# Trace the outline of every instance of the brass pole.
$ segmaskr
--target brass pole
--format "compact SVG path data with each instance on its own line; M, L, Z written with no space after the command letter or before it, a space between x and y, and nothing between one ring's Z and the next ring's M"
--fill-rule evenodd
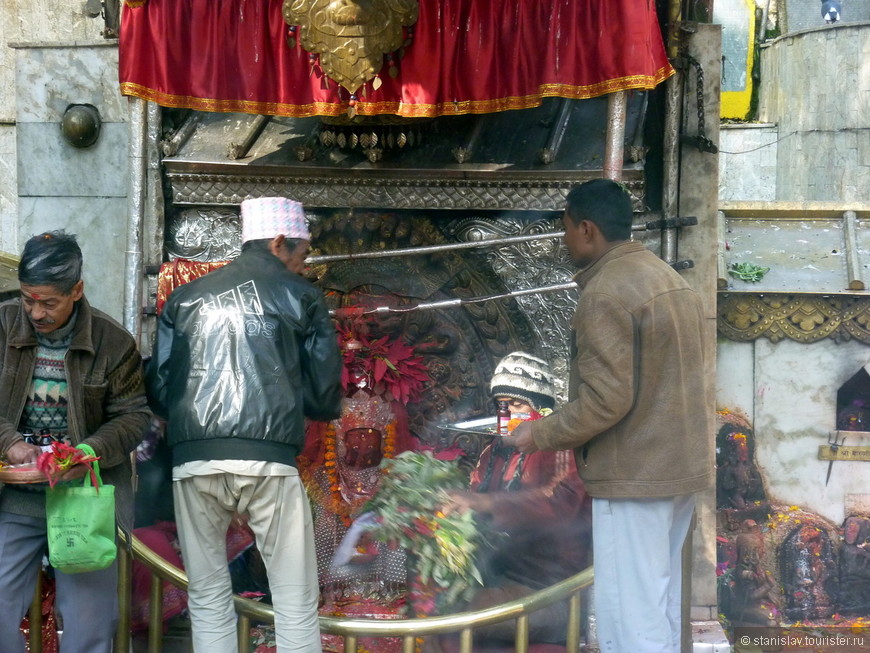
M529 643L529 618L528 614L524 614L517 618L516 626L515 647L516 653L528 653Z
M240 614L238 617L237 627L238 647L239 653L250 653L251 647L250 635L251 625L250 618L244 614Z
M163 580L152 572L151 577L148 634L148 653L161 653L162 649L163 623Z
M117 632L115 638L115 651L129 651L131 644L132 580L132 557L128 548L124 543L118 543L117 550L118 591L119 613Z

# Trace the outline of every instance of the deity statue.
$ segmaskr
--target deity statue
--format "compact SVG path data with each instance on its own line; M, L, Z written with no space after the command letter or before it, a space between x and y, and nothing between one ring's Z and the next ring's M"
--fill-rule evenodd
M406 554L402 549L378 546L364 538L357 546L351 564L336 566L333 562L334 556L364 504L375 494L381 475L379 467L382 460L412 448L412 440L395 413L402 411L379 395L360 389L343 400L341 417L327 424L310 423L306 448L299 460L301 475L312 500L317 561L321 593L320 614L351 616L366 618L399 618L406 590ZM401 640L388 638L366 642L366 649L383 653L401 650ZM343 645L341 637L323 634L324 651L341 651Z
M843 527L843 543L840 550L839 567L839 611L845 614L858 614L863 615L870 611L870 516L851 516L845 519Z
M776 584L763 567L761 563L764 552L764 542L760 527L752 520L746 520L736 538L736 550L737 560L733 574L733 580L730 595L723 602L723 609L734 626L776 626L772 608L777 607L780 601L776 591Z
M833 598L836 594L836 578L831 540L827 532L815 524L805 523L795 528L784 540L780 548L781 577L785 600L784 615L790 619L803 621L828 618L834 613Z

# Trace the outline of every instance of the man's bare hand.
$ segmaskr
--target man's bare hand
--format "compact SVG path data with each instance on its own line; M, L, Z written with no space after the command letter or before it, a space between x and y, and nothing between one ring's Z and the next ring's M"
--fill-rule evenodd
M12 445L6 452L6 457L10 464L17 465L21 464L34 463L42 452L40 447L35 445L29 444L22 440Z
M528 420L519 424L508 436L504 436L502 442L507 445L515 448L522 453L533 453L539 450L532 437L532 425Z

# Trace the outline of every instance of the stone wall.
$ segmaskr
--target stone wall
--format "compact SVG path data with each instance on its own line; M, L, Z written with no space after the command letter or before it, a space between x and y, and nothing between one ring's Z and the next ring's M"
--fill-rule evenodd
M866 119L870 112L870 68L866 65L870 52L870 22L818 28L778 38L762 48L759 117L760 122L776 124L778 129L776 199L791 201L861 201L866 199L870 180L870 128Z
M17 143L18 237L20 245L30 236L48 230L63 228L78 235L84 256L84 277L87 295L92 304L120 320L122 316L126 243L129 134L126 121L127 102L120 95L117 82L117 48L115 44L99 41L92 43L18 46L16 72L17 101L16 138ZM64 112L70 104L90 104L99 111L102 122L99 139L88 148L75 148L62 137L60 125Z
M26 42L71 42L99 39L103 24L101 19L88 17L84 12L85 1L71 3L66 0L11 0L0 3L0 250L16 254L20 246L18 226L17 175L16 164L16 93L15 66L17 50L9 45Z
M776 199L778 132L776 125L759 123L722 124L719 134L719 201L771 201Z

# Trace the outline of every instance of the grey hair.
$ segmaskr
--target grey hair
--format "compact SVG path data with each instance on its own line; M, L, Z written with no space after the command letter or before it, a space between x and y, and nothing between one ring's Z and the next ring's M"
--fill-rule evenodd
M67 233L63 230L56 230L33 236L26 242L18 269L18 279L21 284L36 286L52 286L64 294L69 294L77 283L81 280L82 264L82 254L75 235Z

